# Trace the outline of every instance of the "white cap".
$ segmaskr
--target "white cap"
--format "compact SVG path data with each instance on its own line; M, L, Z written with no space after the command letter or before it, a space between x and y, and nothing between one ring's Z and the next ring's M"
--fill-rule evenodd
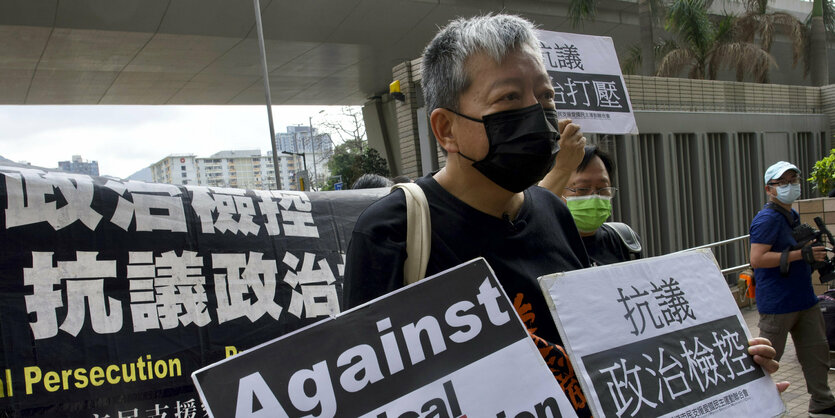
M782 176L785 172L789 170L793 170L800 174L800 170L793 164L783 161L779 161L768 168L765 173L764 178L764 182L767 184L772 180L776 179Z

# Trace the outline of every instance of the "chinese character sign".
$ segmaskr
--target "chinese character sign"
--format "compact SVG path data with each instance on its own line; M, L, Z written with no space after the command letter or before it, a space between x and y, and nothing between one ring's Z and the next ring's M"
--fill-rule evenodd
M553 301L552 313L595 416L625 417L672 416L688 417L720 413L724 416L776 416L783 412L783 405L772 381L747 353L749 332L710 250L700 250L547 276L540 279L543 290Z
M618 134L638 134L637 127L612 40L608 37L583 35L546 31L537 31L544 62L555 91L555 102L560 119L568 118L579 124L584 132L591 133Z
M400 417L576 417L571 405L547 366L486 261L476 259L379 298L367 304L214 364L194 373L193 378L210 415L214 417L299 417L303 416L391 418Z
M345 251L356 217L385 191L376 190L329 192L266 191L157 184L55 172L27 167L0 166L0 328L4 354L0 356L0 416L199 417L206 416L189 376L196 369L339 312Z

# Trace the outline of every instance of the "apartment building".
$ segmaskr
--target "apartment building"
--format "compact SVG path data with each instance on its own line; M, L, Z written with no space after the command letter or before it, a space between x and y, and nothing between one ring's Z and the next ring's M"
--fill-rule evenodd
M196 161L197 157L193 154L174 154L166 157L155 163L150 166L153 182L181 185L198 184L198 178Z
M194 185L265 190L273 190L278 188L275 181L271 151L263 156L260 150L226 150L215 153L208 157L197 157L193 154L171 155L164 158L150 166L153 182L183 185ZM294 176L297 165L295 155L279 155L279 173L282 189L295 189L295 181Z

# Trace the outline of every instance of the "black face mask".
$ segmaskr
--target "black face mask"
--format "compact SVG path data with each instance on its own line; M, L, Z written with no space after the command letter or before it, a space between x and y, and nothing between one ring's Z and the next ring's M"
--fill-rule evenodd
M559 147L557 143L559 137L556 110L544 108L538 103L529 107L499 112L484 116L481 120L470 117L449 109L453 113L472 121L484 124L489 144L489 151L482 160L476 161L459 152L461 156L473 162L472 166L493 182L511 192L518 193L537 183L553 168Z

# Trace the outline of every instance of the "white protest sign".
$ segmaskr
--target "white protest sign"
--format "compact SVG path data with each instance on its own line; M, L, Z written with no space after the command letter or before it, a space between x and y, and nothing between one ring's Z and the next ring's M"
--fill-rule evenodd
M576 415L485 260L475 259L361 306L256 347L195 372L192 377L210 416L217 417L419 417L568 417Z
M537 32L545 65L555 91L555 101L559 119L570 119L582 127L583 132L609 134L639 134L612 39L607 37L573 34L541 30Z
M767 417L781 415L784 407L773 382L747 353L749 332L710 250L699 250L546 276L539 280L543 290L553 302L552 313L595 417L624 417L753 416Z

